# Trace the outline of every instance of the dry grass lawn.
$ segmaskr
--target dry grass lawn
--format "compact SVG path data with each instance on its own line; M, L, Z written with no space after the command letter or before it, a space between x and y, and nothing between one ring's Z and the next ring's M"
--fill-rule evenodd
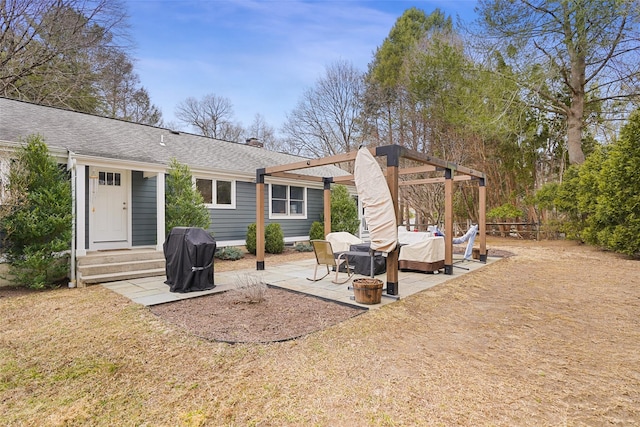
M0 317L4 326L0 339L0 425L191 426L302 426L412 426L417 425L530 426L635 425L640 424L640 262L569 242L534 242L491 239L488 247L509 250L515 255L421 293L296 340L270 344L222 344L199 339L153 315L149 310L99 286L0 298Z

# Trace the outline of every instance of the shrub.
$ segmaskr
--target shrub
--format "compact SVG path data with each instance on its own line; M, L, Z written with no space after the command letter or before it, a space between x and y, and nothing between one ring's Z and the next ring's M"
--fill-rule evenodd
M210 217L201 194L193 185L192 176L189 166L180 163L175 159L171 159L169 172L166 183L165 212L165 227L167 235L173 227L183 226L184 227L200 227L206 230L210 225Z
M331 192L331 232L338 232L343 231L356 235L358 232L360 222L358 216L358 210L356 201L351 197L346 186L340 184L334 186Z
M14 283L33 288L53 287L59 281L65 278L69 270L68 257L72 233L72 199L70 182L66 174L51 156L41 136L30 136L25 145L18 151L16 161L10 165L7 197L2 207L1 224L5 237L4 245L5 253L10 266L9 273Z
M314 250L312 245L303 243L299 243L294 246L294 250L295 250L298 252L311 252Z
M323 223L316 221L312 223L309 233L309 236L310 240L322 240L325 238L324 231L324 227Z
M255 255L256 253L257 238L256 223L250 223L247 229L246 242L246 248L248 252Z
M222 260L229 260L233 261L238 260L243 258L244 256L243 252L239 248L233 247L226 247L217 249L215 253L215 257Z
M575 165L569 167L564 174L562 183L548 183L542 186L536 193L533 201L536 206L541 209L550 211L554 210L558 213L559 219L546 219L543 225L547 232L547 235L560 232L564 234L566 238L573 239L582 240L581 236L585 227L584 217L580 210L586 207L578 201L578 197L581 185L580 183L579 168Z
M516 219L523 216L522 211L511 204L505 204L498 207L491 209L487 214L487 218L492 219L500 219L505 220L512 219Z
M279 223L269 223L265 228L265 250L267 253L276 254L282 253L284 250L284 234L281 227Z
M640 110L636 110L622 129L618 138L601 158L593 158L598 152L593 153L582 166L580 171L581 181L589 192L584 191L579 199L588 214L588 233L585 233L585 238L588 242L597 244L614 251L631 256L640 256L640 190L640 172ZM597 182L588 182L586 178L591 175L586 172L593 162L592 172L597 174Z
M640 255L640 185L640 176L637 172L640 167L640 110L636 110L630 117L627 124L622 128L618 140L607 146L599 147L590 154L582 165L570 167L565 173L554 199L554 207L567 216L561 227L569 237L580 238L588 243L601 246L617 252L632 256Z
M273 254L278 254L284 252L284 236L280 224L276 223L270 223L265 228L265 252ZM257 247L257 227L255 223L253 223L248 226L246 240L246 247L247 251L255 255Z

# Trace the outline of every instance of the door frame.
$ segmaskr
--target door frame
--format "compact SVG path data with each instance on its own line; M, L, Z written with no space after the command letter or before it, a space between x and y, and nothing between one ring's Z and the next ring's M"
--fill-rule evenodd
M89 197L87 201L89 226L88 228L89 234L89 246L88 250L96 251L101 250L128 249L132 247L132 211L131 207L132 203L131 184L131 170L117 167L102 165L89 165L88 190ZM98 184L98 177L94 174L100 170L104 170L121 173L127 206L126 223L126 239L121 241L107 242L100 242L96 243L94 240L95 233L94 228L96 224L94 218L91 214L91 207L93 200L93 190L97 191L100 187Z

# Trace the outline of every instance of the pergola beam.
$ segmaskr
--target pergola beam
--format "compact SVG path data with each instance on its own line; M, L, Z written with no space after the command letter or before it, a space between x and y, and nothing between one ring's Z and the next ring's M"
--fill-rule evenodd
M304 161L287 164L278 166L274 166L265 168L265 174L270 175L279 172L286 172L299 169L305 169L313 167L329 165L354 161L358 151L352 151L347 153L331 156L319 159L311 159ZM368 149L374 154L374 149Z
M348 184L355 185L354 176L352 175L349 175L345 176L333 177L333 181L336 183L344 184Z
M285 178L295 180L301 180L317 182L323 182L324 177L306 175L304 174L300 174L284 172L276 172L269 174L269 176L276 177Z
M424 165L422 166L405 168L401 168L399 171L399 175L403 175L414 174L422 173L433 172L437 170L437 167L433 165Z
M433 177L435 178L418 179L420 180L403 181L398 184L401 186L407 186L427 184L442 183L446 181L446 177ZM452 178L454 182L463 181L468 181L474 179L474 177L466 175L457 175Z
M439 159L401 147L403 148L402 157L412 160L432 165L442 169L450 169L454 171L479 178L485 178L485 174L482 172Z

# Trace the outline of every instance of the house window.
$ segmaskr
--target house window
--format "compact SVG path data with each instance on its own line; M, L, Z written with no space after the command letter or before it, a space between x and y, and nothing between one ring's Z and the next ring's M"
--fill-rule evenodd
M197 178L195 180L196 188L202 196L205 204L209 207L216 208L235 208L235 182L232 181Z
M121 174L113 172L105 172L101 171L99 174L99 179L98 181L99 185L114 186L121 186Z
M306 217L306 188L302 187L272 184L270 187L271 193L270 195L271 199L271 210L270 214L273 216L283 216L298 217L302 218Z
M212 180L206 179L196 179L196 187L202 196L205 204L213 204L213 189Z
M216 205L231 205L232 201L232 196L231 198L232 190L232 184L230 181L226 181L216 180Z

